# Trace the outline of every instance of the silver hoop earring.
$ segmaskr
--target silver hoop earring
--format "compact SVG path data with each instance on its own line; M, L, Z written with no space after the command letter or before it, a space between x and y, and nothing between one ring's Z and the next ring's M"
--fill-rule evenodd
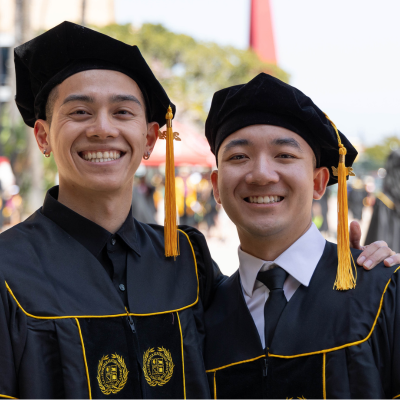
M45 158L49 158L50 156L50 154L46 154L47 150L45 148L43 151L43 154Z
M143 158L144 160L148 160L150 157L151 153L149 152L147 152L147 154L143 156Z

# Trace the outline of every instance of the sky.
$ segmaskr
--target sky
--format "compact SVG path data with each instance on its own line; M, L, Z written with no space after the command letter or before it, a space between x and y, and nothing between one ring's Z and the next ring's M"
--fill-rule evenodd
M400 6L400 0L271 0L275 41L279 66L290 74L290 83L308 95L335 123L345 135L366 145L378 144L384 136L395 135L400 136ZM188 34L201 41L211 41L223 45L231 45L241 48L248 48L249 30L250 0L115 0L117 22L139 26L145 22L160 23L175 32Z

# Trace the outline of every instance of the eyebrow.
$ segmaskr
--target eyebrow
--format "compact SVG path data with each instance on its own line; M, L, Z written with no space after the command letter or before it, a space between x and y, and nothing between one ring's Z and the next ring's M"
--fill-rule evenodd
M88 95L78 94L72 94L65 98L65 99L62 104L63 105L69 102L78 101L89 103L94 103L95 101L94 97ZM126 101L132 101L136 103L142 107L142 105L140 101L134 96L132 95L121 94L117 95L114 95L109 98L112 103L116 103Z
M142 107L142 105L138 98L132 95L118 94L120 95L113 95L110 100L111 100L112 103L116 103L126 101L131 101L136 103L140 106Z
M63 105L69 102L78 101L80 101L88 103L94 103L94 98L90 96L86 95L76 94L72 94L65 98L62 104Z
M246 139L233 139L226 145L223 151L223 155L224 154L231 149L235 147L242 146L249 146L253 144L254 143Z
M282 146L287 146L295 148L301 152L302 152L302 149L298 141L293 138L278 138L271 141L272 146L273 145Z

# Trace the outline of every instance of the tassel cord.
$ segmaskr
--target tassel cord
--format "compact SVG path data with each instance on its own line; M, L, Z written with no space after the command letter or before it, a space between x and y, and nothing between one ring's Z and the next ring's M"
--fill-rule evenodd
M174 148L173 143L174 139L174 135L172 127L172 111L169 107L166 117L167 119L166 142L166 158L165 181L165 211L164 232L165 256L169 257L173 256L174 258L179 255L179 249L177 225L176 200L175 189L175 175L174 152Z
M337 137L339 148L339 164L337 169L338 183L338 192L337 196L338 216L337 239L338 264L337 275L333 288L337 290L345 290L354 289L356 285L357 271L354 260L351 253L349 243L348 210L347 183L347 176L349 173L345 163L345 158L347 151L341 141L337 127L329 117L325 113L325 116L334 129Z
M346 151L342 144L339 151L340 155L340 159L338 169L338 193L337 197L338 201L338 228L337 235L338 257L338 268L336 280L333 287L338 290L346 290L355 288L356 284L356 269L349 245L348 213L348 209L347 186L346 181L347 171L344 160ZM355 275L354 277L353 268L354 267Z

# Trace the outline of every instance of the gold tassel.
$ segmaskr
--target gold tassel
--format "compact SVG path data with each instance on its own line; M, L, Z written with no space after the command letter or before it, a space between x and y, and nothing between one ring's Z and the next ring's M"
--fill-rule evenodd
M177 226L176 199L175 186L175 175L174 152L173 140L181 141L177 132L173 133L172 124L173 115L171 107L169 105L166 117L167 130L163 132L159 131L159 139L166 139L166 155L165 178L165 209L164 234L165 256L168 257L175 257L179 255L179 244Z
M333 175L338 177L338 192L337 196L338 208L337 246L338 258L338 266L336 279L333 288L337 290L345 290L354 289L356 285L357 271L350 249L348 219L348 210L347 187L346 179L347 175L355 176L352 168L347 168L345 165L345 158L347 151L341 142L340 136L335 125L325 113L326 117L330 122L335 130L338 139L339 149L339 163L338 168L332 167Z

